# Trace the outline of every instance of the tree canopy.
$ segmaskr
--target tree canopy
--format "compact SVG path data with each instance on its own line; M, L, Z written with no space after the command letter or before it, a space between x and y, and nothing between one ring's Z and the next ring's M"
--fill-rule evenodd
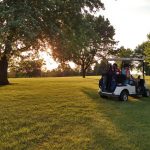
M147 75L150 75L150 34L148 34L147 37L147 41L146 41L141 44L137 46L134 53L136 53L134 55L138 57L145 57L146 62L145 65L145 71ZM139 67L140 68L142 64L139 64L138 68Z
M70 34L66 34L68 35L67 40L65 44L61 44L59 48L52 52L54 57L61 61L66 61L70 60L74 62L76 64L81 66L83 77L85 77L86 71L90 66L92 64L95 62L95 56L99 57L100 58L105 57L108 53L110 46L112 49L112 45L115 44L113 37L115 33L113 26L110 23L108 19L106 19L102 16L95 17L95 16L88 14L89 15L86 14L81 18L82 20L73 25L75 30Z
M7 73L9 58L13 55L20 52L29 50L34 49L39 49L47 40L51 44L54 51L60 44L64 44L67 40L67 33L71 34L74 29L74 24L81 20L83 13L91 13L100 9L105 8L101 0L88 0L84 1L76 0L41 0L43 1L35 0L0 0L0 27L1 25L0 32L0 58L1 56L0 65L0 84L8 84ZM89 11L86 11L88 7Z
M148 38L147 42L143 43L144 51L145 57L146 55L146 60L149 64L150 67L150 34L148 34L147 37Z

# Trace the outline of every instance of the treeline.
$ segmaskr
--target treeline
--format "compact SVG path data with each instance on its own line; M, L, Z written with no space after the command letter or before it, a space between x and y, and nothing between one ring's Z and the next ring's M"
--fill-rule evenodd
M44 60L39 58L39 56L35 55L34 56L34 57L30 55L28 56L22 56L19 60L19 61L13 59L10 65L9 66L9 71L8 73L9 77L13 78L30 77L56 77L75 76L82 76L82 70L80 66L76 66L75 68L71 68L69 64L64 63L59 65L56 69L50 70L44 70L43 67L45 63ZM96 62L87 69L86 76L90 76L101 75L106 72L108 66L107 62L108 63L106 59L103 60L102 59L99 63L97 62ZM142 68L140 62L139 64L135 66L134 62L130 62L130 69L136 69L138 72ZM145 63L145 73L146 75L150 75L150 67L148 63ZM127 53L127 50L122 48L120 51L120 55L122 53L124 54L125 50ZM128 51L130 55L131 50L128 50ZM121 64L117 64L120 66L121 68ZM122 56L120 57L124 57L126 56Z
M40 77L58 77L75 76L81 76L82 74L82 72L80 68L79 67L75 68L71 68L69 64L65 64L65 66L59 65L58 68L51 70L46 71L42 70L42 61L36 60L31 60L33 61L28 61L23 63L22 61L21 64L21 65L15 68L10 68L10 70L8 74L10 78L17 78ZM96 63L92 70L91 66L87 71L86 75L89 76L100 75L102 74L104 70L103 70L105 63L103 62L99 63L101 64L97 63ZM106 66L105 67L106 69Z

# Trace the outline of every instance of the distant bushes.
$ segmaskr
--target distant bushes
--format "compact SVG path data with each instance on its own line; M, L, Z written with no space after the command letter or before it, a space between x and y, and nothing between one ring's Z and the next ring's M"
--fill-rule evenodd
M15 72L14 70L9 72L9 74L8 72L9 77L14 78L21 78L36 77L59 77L74 76L80 76L81 74L81 70L78 68L73 69L68 65L63 68L61 67L63 66L60 66L57 68L50 71L51 70L46 71L42 71L42 70L38 68L37 70L36 68L29 71L23 72L25 71L20 70ZM94 70L90 68L89 70L88 68L86 75L88 76L99 75L101 74L99 69L96 68L100 66L97 65L97 67L94 67Z

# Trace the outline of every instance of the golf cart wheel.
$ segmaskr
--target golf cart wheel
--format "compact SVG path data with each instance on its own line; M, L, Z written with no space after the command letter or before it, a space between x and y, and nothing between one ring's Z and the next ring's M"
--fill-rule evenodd
M128 101L128 92L126 91L122 91L119 98L121 101Z

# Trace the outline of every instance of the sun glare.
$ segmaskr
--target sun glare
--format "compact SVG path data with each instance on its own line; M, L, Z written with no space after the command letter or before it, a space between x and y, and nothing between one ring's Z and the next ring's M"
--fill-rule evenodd
M45 64L44 68L47 70L52 70L57 68L59 64L60 63L58 63L55 61L54 60L52 57L52 55L51 57L48 53L44 52L41 52L40 54L41 58L43 58L45 62Z
M56 62L52 57L53 56L49 56L51 55L45 52L40 52L41 59L42 58L43 58L45 62L45 66L44 64L43 69L47 71L47 70L51 70L56 69L59 65L61 63ZM70 67L74 69L75 67L76 69L76 64L72 62L67 63L71 66Z

